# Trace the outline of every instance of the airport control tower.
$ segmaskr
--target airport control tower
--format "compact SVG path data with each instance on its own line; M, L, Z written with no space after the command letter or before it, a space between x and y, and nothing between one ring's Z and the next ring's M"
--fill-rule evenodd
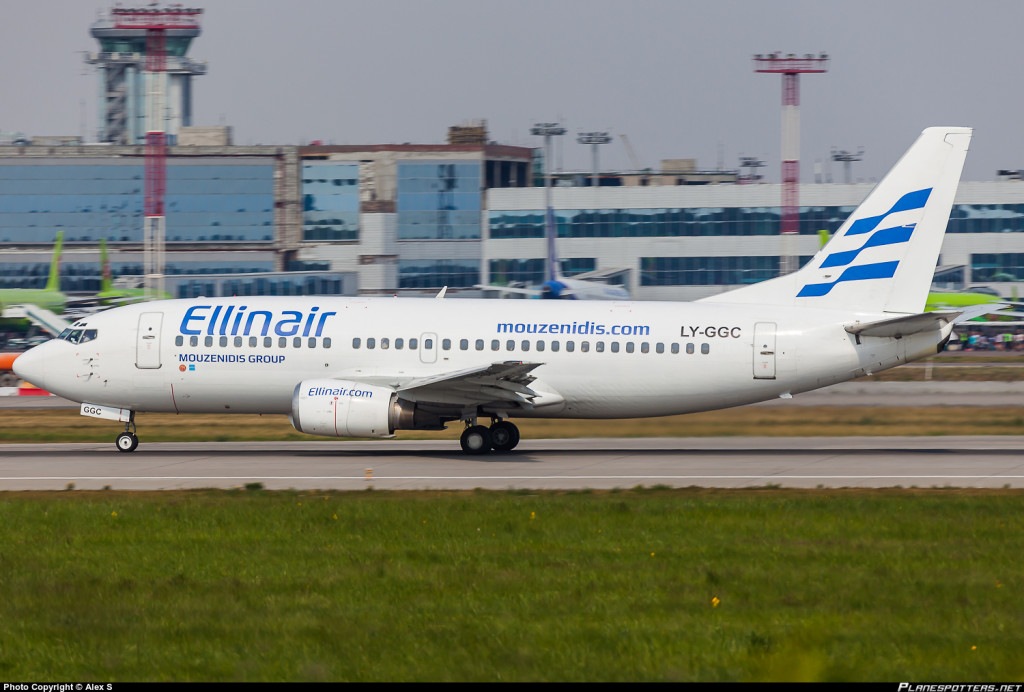
M167 23L165 67L166 79L165 109L167 144L175 144L180 127L192 125L192 77L206 73L206 63L186 57L191 41L201 33L197 19L202 10L175 5L159 6L154 3L143 8L129 9L118 6L103 14L93 25L90 32L100 43L100 52L87 54L86 63L96 66L99 78L99 94L98 141L119 144L145 144L147 130L146 117L147 81L147 29L143 26L133 26L129 18L135 19L147 12L159 13L161 20ZM180 21L173 21L178 14Z

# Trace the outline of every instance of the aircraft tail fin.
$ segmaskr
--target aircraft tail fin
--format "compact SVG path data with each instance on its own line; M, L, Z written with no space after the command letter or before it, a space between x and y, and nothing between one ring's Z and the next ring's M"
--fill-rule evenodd
M112 288L112 275L111 268L107 251L106 242L105 238L100 238L99 242L101 261L101 292L109 292Z
M60 261L62 249L63 237L63 231L58 231L55 238L54 250L47 283L45 287L45 291L60 292Z
M962 127L934 127L926 129L833 236L804 267L794 273L704 299L708 302L723 302L816 307L864 312L921 313L924 308L973 129Z
M553 209L549 206L546 210L545 225L545 230L547 246L547 261L545 281L557 281L561 279L561 274L560 261L558 257L556 249L557 225Z

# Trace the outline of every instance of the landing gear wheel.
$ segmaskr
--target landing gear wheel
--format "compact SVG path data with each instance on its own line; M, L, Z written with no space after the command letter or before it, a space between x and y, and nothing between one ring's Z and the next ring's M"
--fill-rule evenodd
M464 452L468 454L484 454L491 450L492 444L492 438L490 430L486 427L479 425L475 425L467 428L462 434L460 441L461 446Z
M495 451L502 452L511 451L518 443L520 439L520 433L517 426L508 421L497 421L491 425L490 430L492 441L492 445Z
M117 448L119 452L133 452L138 446L139 442L138 437L134 433L126 431L118 435L115 442Z

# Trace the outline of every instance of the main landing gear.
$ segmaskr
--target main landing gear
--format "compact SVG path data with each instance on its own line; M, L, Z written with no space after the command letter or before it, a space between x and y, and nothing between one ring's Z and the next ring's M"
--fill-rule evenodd
M519 428L508 420L495 420L489 428L467 419L467 426L460 439L460 443L464 452L468 454L485 454L492 449L497 452L507 452L516 447L520 440Z
M133 452L138 447L139 441L135 431L134 414L133 410L129 417L129 421L125 423L125 431L119 434L116 438L115 443L116 447L119 452Z

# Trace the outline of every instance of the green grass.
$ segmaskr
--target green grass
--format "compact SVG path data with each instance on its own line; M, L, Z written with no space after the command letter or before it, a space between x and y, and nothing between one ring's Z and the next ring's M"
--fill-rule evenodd
M331 493L268 492L252 490L149 493L0 493L0 678L27 681L735 681L778 680L849 681L1012 681L1024 678L1024 562L1024 494L1017 491L888 490L884 491L702 490L635 489L605 492Z

